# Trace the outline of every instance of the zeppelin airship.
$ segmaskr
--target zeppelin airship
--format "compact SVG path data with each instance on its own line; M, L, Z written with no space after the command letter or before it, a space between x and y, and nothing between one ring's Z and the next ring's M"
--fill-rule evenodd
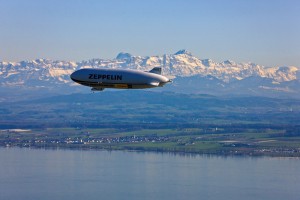
M104 69L86 68L78 70L72 73L70 77L73 81L82 85L92 87L91 91L101 91L106 88L127 89L141 89L157 87L161 87L172 80L162 75L161 74L161 67L156 67L149 71L143 71L128 69Z

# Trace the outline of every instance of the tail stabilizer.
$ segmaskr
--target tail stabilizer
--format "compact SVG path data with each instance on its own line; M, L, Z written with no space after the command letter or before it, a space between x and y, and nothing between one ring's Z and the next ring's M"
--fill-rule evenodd
M153 73L161 75L162 70L161 67L154 67L153 69L148 72Z

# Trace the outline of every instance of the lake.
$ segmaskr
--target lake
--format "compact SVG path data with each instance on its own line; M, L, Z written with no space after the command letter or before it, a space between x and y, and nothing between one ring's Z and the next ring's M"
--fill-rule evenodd
M151 199L197 199L215 200L220 199L241 200L252 200L265 199L280 200L285 199L298 200L300 196L300 158L248 157L233 157L190 155L183 155L164 153L154 153L119 151L71 150L54 149L6 148L0 148L0 200L34 199L53 200L58 199L87 200L102 199L128 199L132 200Z

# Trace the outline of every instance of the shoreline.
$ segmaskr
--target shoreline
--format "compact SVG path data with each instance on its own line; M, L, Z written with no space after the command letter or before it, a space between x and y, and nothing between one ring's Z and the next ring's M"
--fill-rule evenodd
M148 153L152 153L171 154L181 156L208 156L231 157L243 157L256 158L260 157L281 158L299 158L300 160L300 152L290 153L279 152L277 153L272 153L264 152L266 153L254 152L244 152L240 151L230 152L212 152L206 151L200 152L178 151L171 151L155 149L146 149L142 150L137 148L136 149L132 148L108 148L97 146L99 147L83 146L69 146L57 145L35 146L30 146L14 145L6 146L0 145L0 148L24 148L29 149L60 150L84 150L106 151L114 151L133 152Z

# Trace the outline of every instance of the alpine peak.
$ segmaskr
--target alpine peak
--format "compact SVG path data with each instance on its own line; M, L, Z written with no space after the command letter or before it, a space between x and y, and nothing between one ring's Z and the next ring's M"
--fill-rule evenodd
M187 55L192 56L192 53L184 49L178 51L173 55L178 55L183 54Z
M116 59L121 60L126 60L131 58L133 56L129 53L121 52L117 55Z

